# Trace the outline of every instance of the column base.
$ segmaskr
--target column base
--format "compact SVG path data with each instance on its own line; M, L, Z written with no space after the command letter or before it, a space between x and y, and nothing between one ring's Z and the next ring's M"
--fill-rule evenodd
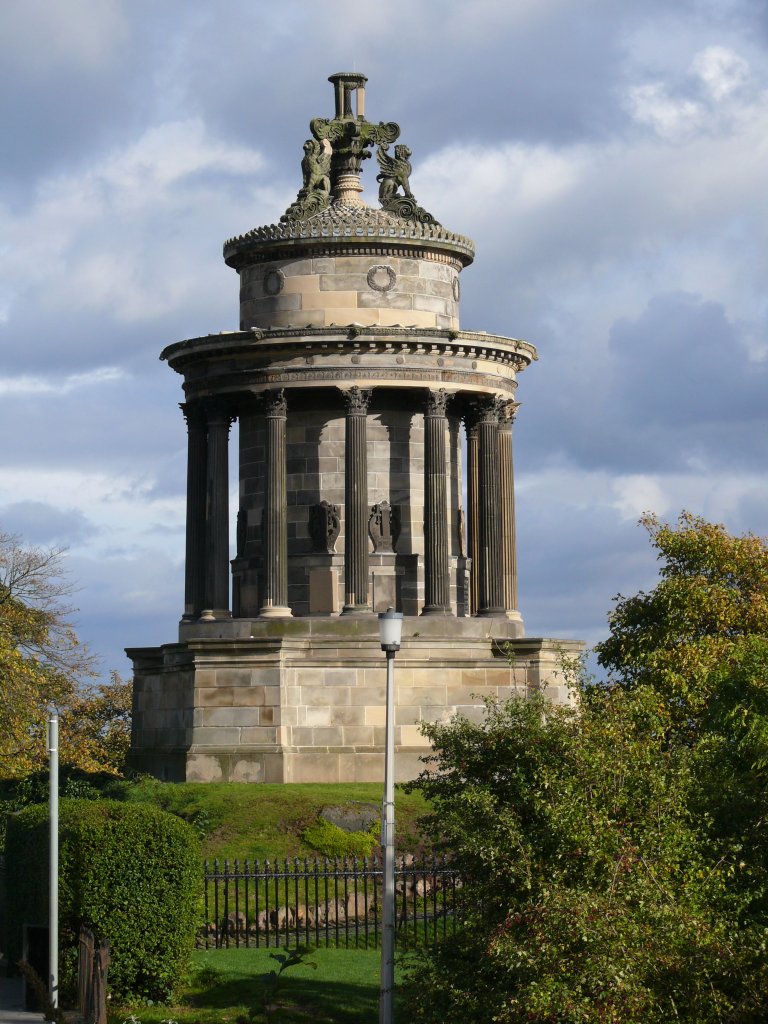
M487 608L479 609L476 613L475 617L482 618L507 618L507 611L502 607L491 607Z
M259 611L259 618L287 618L294 617L291 608L286 606L264 606Z
M374 615L369 605L345 605L342 609L341 615L354 615L359 616Z
M203 622L220 620L225 619L231 619L232 615L230 609L203 609L200 613L198 620Z
M425 606L420 613L423 616L432 616L437 617L442 616L444 617L453 616L453 613L450 607L446 606Z

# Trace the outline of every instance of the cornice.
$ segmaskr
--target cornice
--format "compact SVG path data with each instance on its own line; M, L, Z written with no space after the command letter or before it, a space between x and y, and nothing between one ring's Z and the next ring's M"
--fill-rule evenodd
M302 349L308 354L326 354L332 351L354 354L371 353L450 355L454 357L514 362L516 370L520 371L539 358L535 347L524 340L489 334L485 332L459 331L441 328L380 327L351 324L343 327L295 327L227 332L184 340L167 346L159 357L176 370L183 373L185 366L202 359L209 361L218 357L261 353L265 356L272 352L298 354Z

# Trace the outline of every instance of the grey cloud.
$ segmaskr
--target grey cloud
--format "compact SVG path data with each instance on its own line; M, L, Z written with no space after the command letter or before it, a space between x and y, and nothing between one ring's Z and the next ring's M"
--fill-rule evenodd
M98 528L78 509L63 509L47 503L30 501L19 501L0 508L0 524L3 531L18 535L25 544L59 547L64 547L81 542L97 534Z
M562 493L559 503L533 504L524 491L518 496L518 557L521 606L529 635L550 635L585 638L591 645L607 633L607 619L613 595L622 590L633 592L643 586L652 585L657 574L655 560L643 531L634 523L621 518L616 510L602 505L580 505L571 494Z
M764 396L767 388L768 364L751 361L739 327L729 320L722 306L682 292L654 297L637 319L620 319L610 331L610 346L599 366L589 366L595 355L567 356L564 345L527 371L519 390L525 404L520 416L529 422L531 445L540 456L554 449L562 452L585 468L605 467L630 472L685 470L694 462L704 462L715 472L718 467L756 467L764 465L766 454Z
M142 647L174 642L182 609L183 593L183 568L169 559L161 550L140 547L121 557L108 556L97 559L74 555L68 559L68 569L79 585L77 600L79 610L76 617L80 639L88 643L100 655L102 672L105 677L111 669L116 669L124 675L130 675L130 664L124 653L124 648L130 646Z

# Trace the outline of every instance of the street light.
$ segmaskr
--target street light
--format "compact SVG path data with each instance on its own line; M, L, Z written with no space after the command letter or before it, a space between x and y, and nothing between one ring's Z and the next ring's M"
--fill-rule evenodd
M57 711L53 709L48 720L49 784L49 967L48 988L51 1005L57 1009L59 1004L58 981L58 962L59 958L58 941L58 872L59 850L58 844L59 816L58 792L59 788L59 720Z
M381 972L379 1007L379 1024L392 1024L393 1018L395 914L394 849L394 657L400 647L403 615L390 609L378 615L381 647L387 659L385 755L385 790L382 807L382 843L384 854L383 922Z

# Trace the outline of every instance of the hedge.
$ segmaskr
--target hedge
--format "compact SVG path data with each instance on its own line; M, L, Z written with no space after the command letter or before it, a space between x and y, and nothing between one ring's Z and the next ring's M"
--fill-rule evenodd
M76 985L78 936L81 923L90 926L98 937L108 939L111 950L109 988L115 998L167 1001L186 971L193 946L196 903L202 885L199 842L193 829L180 819L150 805L128 804L114 801L65 799L60 802L59 856L60 984L63 999L71 998ZM10 953L15 961L21 954L22 924L48 924L48 805L34 805L10 816L6 840Z

